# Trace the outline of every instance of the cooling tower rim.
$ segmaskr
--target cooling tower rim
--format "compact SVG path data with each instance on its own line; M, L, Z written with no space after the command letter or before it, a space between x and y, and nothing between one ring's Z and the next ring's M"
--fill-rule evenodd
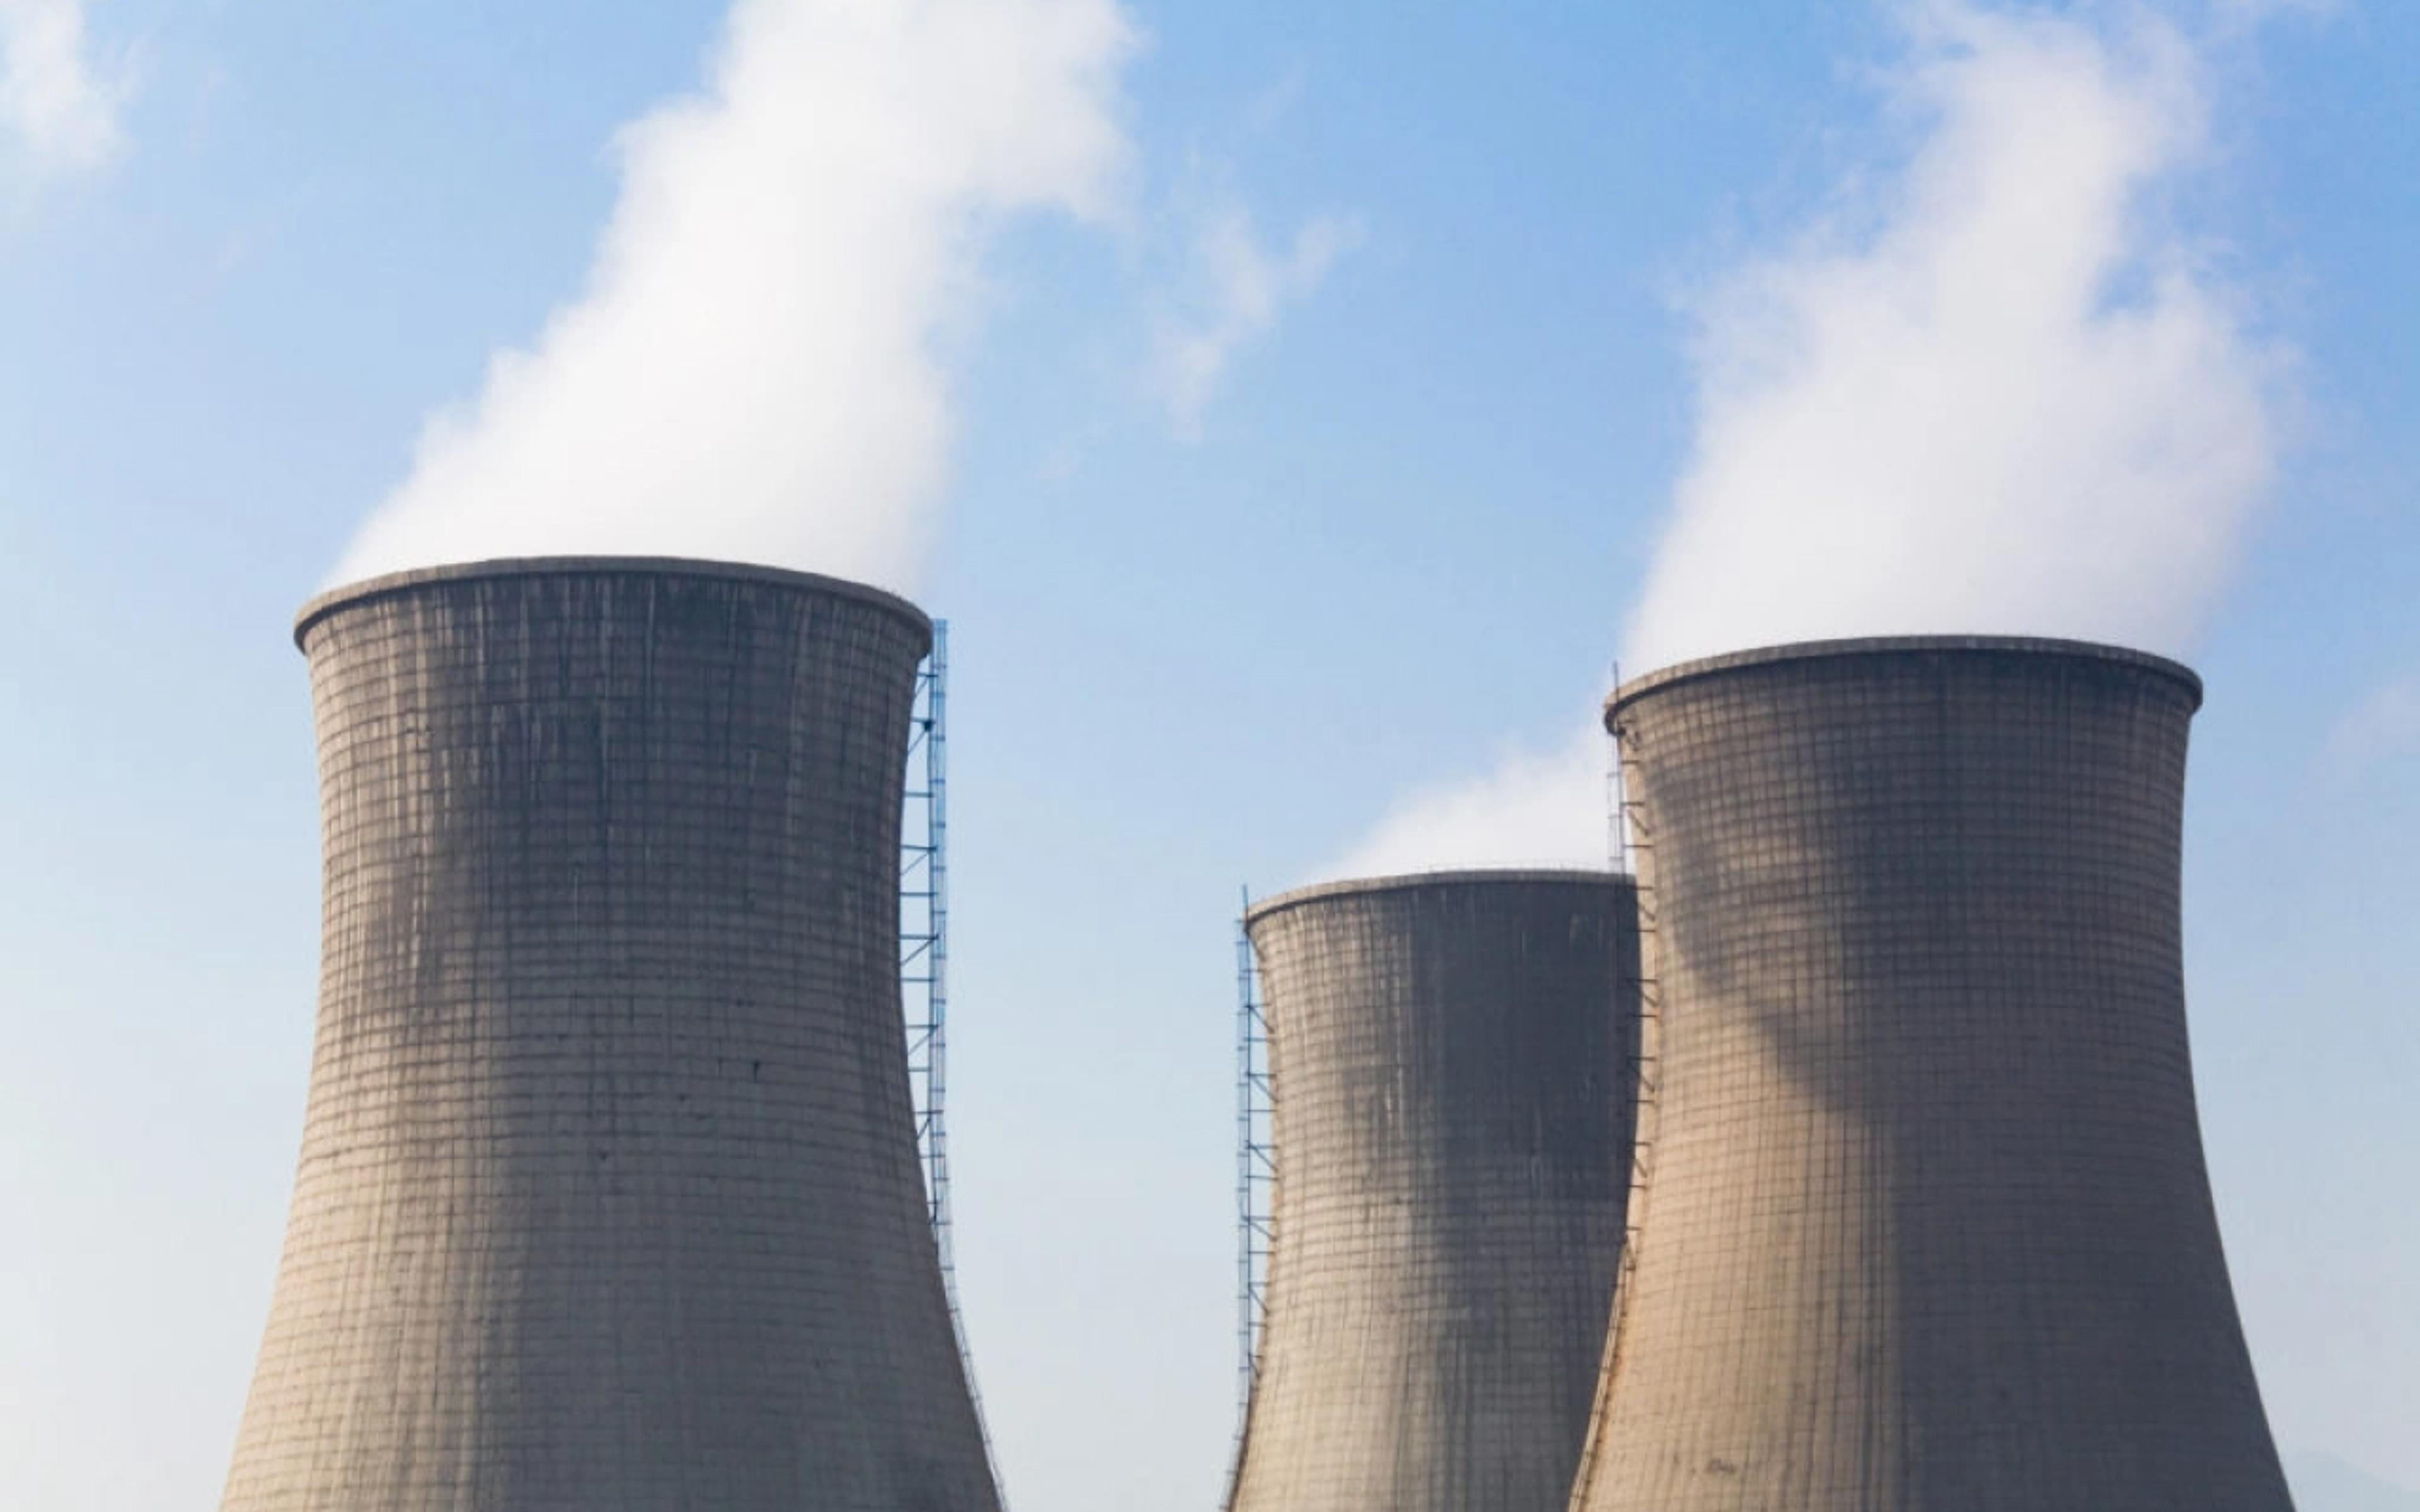
M603 575L694 577L762 584L857 600L890 612L909 624L929 648L933 630L931 617L905 597L861 582L826 575L744 563L673 557L589 555L498 558L403 570L355 580L315 594L298 610L293 630L295 646L307 651L306 639L311 629L329 615L369 600L440 583L500 578Z
M1643 698L1702 678L1777 663L1926 653L2012 654L2106 662L2166 678L2186 689L2190 713L2201 707L2204 690L2200 675L2180 662L2145 651L2104 643L2053 638L1985 635L1928 635L1823 640L1760 647L1676 663L1621 684L1605 702L1604 718L1609 730L1622 709Z
M1452 887L1492 883L1606 885L1623 888L1636 886L1631 874L1607 870L1573 868L1466 868L1418 872L1334 880L1295 887L1249 904L1243 918L1248 929L1272 915L1307 904L1344 897L1417 889L1428 887Z

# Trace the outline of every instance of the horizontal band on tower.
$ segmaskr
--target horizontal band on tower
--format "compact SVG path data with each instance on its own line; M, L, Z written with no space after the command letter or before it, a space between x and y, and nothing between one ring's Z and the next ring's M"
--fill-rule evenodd
M1358 894L1373 894L1435 886L1460 886L1477 883L1536 884L1599 884L1631 887L1636 880L1627 873L1607 870L1568 868L1494 869L1479 868L1388 874L1312 884L1285 891L1249 905L1244 917L1248 925L1280 911L1317 901Z
M1673 664L1622 684L1605 702L1605 717L1608 726L1623 707L1642 697L1688 681L1769 664L1903 654L1975 653L2055 656L2104 661L2167 678L2183 686L2190 697L2189 712L2200 709L2204 688L2199 675L2180 662L2148 652L2103 643L2051 638L1985 635L1925 635L1822 640L1747 649Z
M681 576L765 584L855 599L892 612L915 625L929 645L932 621L924 611L901 595L851 579L767 565L687 558L606 555L493 559L398 571L344 584L312 596L298 612L292 636L298 649L303 649L309 630L333 612L376 598L436 584L489 579L568 576Z

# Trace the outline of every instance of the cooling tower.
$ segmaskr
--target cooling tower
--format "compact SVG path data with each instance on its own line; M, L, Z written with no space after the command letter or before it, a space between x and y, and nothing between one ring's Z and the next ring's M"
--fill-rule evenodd
M910 700L929 623L905 601L846 582L756 568L610 558L504 562L404 574L344 588L305 607L296 631L312 671L326 849L322 978L305 1131L275 1297L223 1506L240 1512L993 1512L998 1504L947 1308L917 1165L897 961L899 827Z
M1247 930L1261 964L1274 1086L1274 1237L1257 1373L1230 1499L1231 1512L1562 1512L1584 1434L1627 1202L1637 936L1629 881L1606 873L1504 872L1400 877L1313 887L1271 899L1249 911Z
M1610 701L1640 848L1641 909L1650 916L1651 1070L1639 1117L1643 1175L1606 1375L1574 1512L2290 1512L2232 1297L2204 1164L2187 1045L2180 947L2180 833L2188 727L2201 687L2186 669L2140 654L2058 641L1921 638L1795 645L1683 665L1628 685Z

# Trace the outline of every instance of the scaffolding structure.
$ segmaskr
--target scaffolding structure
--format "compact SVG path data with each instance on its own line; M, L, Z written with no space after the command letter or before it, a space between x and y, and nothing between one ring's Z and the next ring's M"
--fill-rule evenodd
M1625 725L1608 725L1608 807L1613 870L1631 878L1637 914L1637 962L1636 980L1624 985L1635 989L1639 1007L1640 1032L1631 1067L1637 1121L1633 1150L1632 1196L1627 1213L1627 1230L1617 1283L1617 1301L1612 1337L1618 1338L1621 1309L1627 1305L1627 1280L1636 1264L1654 1149L1660 1077L1661 1001L1657 961L1660 945L1660 918L1652 864L1655 838L1641 808L1631 799L1627 772L1635 752L1635 737ZM1612 666L1614 688L1622 686L1619 661Z
M1273 1130L1274 1096L1268 1063L1268 1025L1259 987L1257 964L1245 922L1249 907L1249 887L1242 891L1235 943L1237 985L1237 1299L1238 1408L1235 1464L1240 1468L1242 1442L1257 1375L1260 1340L1266 1306L1267 1269L1272 1239L1272 1196L1276 1174Z
M1620 733L1606 728L1606 802L1608 864L1617 874L1628 875L1633 872L1628 819L1629 815L1622 767L1622 747ZM1622 685L1619 659L1611 664L1611 687L1617 691Z
M985 1417L961 1311L954 1270L945 1107L947 1080L947 730L948 623L936 620L931 650L917 677L911 717L908 783L901 832L900 908L900 966L916 1134L935 1242L954 1333L980 1427Z
M1654 832L1641 807L1631 798L1628 768L1636 754L1636 736L1625 724L1608 724L1611 750L1607 790L1612 859L1616 872L1632 876L1637 917L1636 980L1621 985L1635 989L1640 1017L1637 1048L1631 1061L1636 1124L1623 1245L1617 1268L1606 1358L1575 1485L1588 1487L1604 1440L1605 1422L1635 1285L1648 1208L1660 1111L1661 992L1659 980L1660 923L1653 872ZM1618 661L1614 666L1614 687L1621 687Z

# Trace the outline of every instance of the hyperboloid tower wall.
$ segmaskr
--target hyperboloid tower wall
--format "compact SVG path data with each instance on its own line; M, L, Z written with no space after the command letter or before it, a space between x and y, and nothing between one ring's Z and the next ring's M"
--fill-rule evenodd
M405 574L349 587L306 606L296 633L313 672L326 852L322 983L303 1147L271 1319L223 1505L233 1512L988 1512L998 1506L940 1280L916 1163L897 961L899 829L909 701L929 623L903 600L831 579L704 563L611 559L510 562Z
M1284 894L1249 910L1247 928L1261 965L1275 1090L1274 1242L1257 1375L1230 1501L1231 1512L1562 1512L1583 1438L1622 1229L1629 1175L1631 1057L1636 1044L1637 918L1629 882L1607 872L1453 872L1344 883Z
M1640 1138L1652 1154L1634 1203L1634 1248L1575 1512L2288 1512L2289 1505L2235 1309L2206 1174L2188 1054L2180 947L2180 838L2188 724L2201 693L2191 671L2145 655L2065 642L1983 638L1811 643L1689 663L1623 687L1610 702L1639 841L1642 907L1657 919L1647 967L1660 1012Z

